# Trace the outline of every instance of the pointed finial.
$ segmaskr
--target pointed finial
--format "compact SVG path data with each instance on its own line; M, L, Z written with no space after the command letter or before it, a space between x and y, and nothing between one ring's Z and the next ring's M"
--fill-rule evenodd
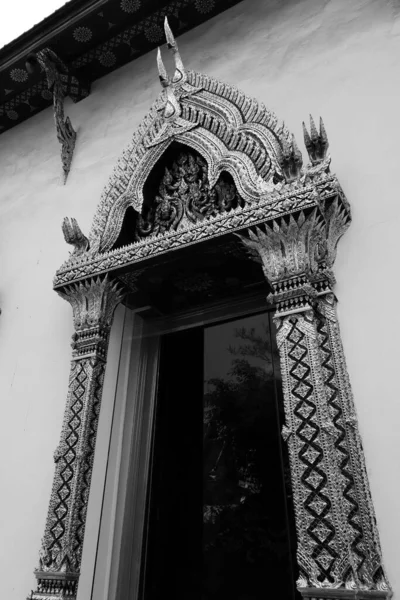
M162 60L161 51L159 47L158 46L157 53L157 63L159 75L160 82L163 87L168 87L169 83L170 83L166 69Z
M307 150L311 149L312 145L311 139L308 131L304 121L303 120L302 126L303 124L303 130L304 142Z
M177 51L178 47L175 38L169 25L168 19L166 15L164 21L164 28L167 42L169 49L176 48Z
M297 161L298 165L300 162L300 168L302 165L302 154L298 146L295 138L293 134L292 137L292 145L293 157L296 163Z
M285 177L287 183L290 183L294 181L299 177L301 169L303 163L301 151L299 149L293 134L289 142L285 136L282 141L282 167Z
M310 114L310 134L308 131L303 121L303 127L304 141L311 163L315 165L324 161L326 157L329 144L327 135L322 118L320 118L320 132L318 133L313 117Z
M184 83L186 80L185 71L178 49L178 45L170 28L167 17L165 17L164 24L165 33L168 47L173 53L175 65L175 71L172 79L169 78L162 60L160 47L158 48L157 57L157 62L160 80L162 87L166 88L173 84Z
M283 156L285 160L289 160L290 156L290 146L286 136L283 136L282 141L282 150Z
M164 27L168 48L172 51L174 58L175 66L175 70L174 74L172 78L172 83L175 84L182 82L185 78L185 71L183 63L180 56L177 43L171 29L169 25L168 19L166 16L164 22Z
M311 140L315 143L318 139L318 132L315 123L311 114L310 115L310 128Z
M327 144L328 146L328 139L324 124L321 116L320 119L320 137L322 142Z

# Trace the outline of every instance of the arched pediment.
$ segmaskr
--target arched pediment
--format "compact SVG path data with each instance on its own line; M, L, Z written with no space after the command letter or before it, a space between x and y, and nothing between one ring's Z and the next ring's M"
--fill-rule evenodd
M204 157L208 166L208 178L211 186L215 185L222 171L229 172L244 203L249 204L264 200L275 190L279 190L285 178L282 166L284 152L292 143L292 137L282 122L279 126L277 117L263 105L230 85L194 71L186 71L182 64L175 41L166 23L167 39L175 57L176 69L171 81L167 75L159 52L158 61L160 78L163 89L120 158L109 181L104 190L89 235L91 253L105 252L111 249L118 237L127 208L132 207L138 214L142 210L144 185L154 166L173 141L178 142L195 150Z

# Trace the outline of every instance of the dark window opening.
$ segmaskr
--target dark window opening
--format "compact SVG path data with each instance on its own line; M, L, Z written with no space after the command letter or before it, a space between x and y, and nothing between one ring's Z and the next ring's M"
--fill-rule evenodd
M284 417L278 359L269 312L258 315L203 328L196 328L166 335L162 339L159 381L148 495L142 566L141 599L146 600L162 600L167 592L177 600L218 600L225 598L240 600L259 600L276 596L283 600L299 599L299 595L295 588L297 573L295 559L296 542L287 452L279 434Z

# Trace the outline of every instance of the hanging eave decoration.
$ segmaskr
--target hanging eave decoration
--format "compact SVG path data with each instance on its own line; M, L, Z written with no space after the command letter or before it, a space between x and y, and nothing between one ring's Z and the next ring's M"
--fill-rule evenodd
M61 159L63 174L63 183L65 184L70 171L77 135L72 125L70 118L64 114L64 99L68 94L75 103L88 96L90 92L90 83L77 75L72 69L68 68L58 56L50 48L46 48L34 54L30 54L26 62L26 67L29 72L33 73L38 66L45 73L49 91L52 95L57 139L61 145Z

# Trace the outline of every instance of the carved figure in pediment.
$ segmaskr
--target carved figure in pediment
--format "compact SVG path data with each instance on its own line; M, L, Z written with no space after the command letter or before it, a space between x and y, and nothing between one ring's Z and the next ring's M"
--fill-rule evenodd
M146 217L142 214L138 217L135 234L135 241L145 236L162 234L170 230L176 230L180 227L187 227L205 218L211 217L230 210L238 201L238 197L234 183L227 181L221 176L213 188L210 188L206 162L201 156L191 152L181 152L170 167L166 166L153 205L149 208Z

